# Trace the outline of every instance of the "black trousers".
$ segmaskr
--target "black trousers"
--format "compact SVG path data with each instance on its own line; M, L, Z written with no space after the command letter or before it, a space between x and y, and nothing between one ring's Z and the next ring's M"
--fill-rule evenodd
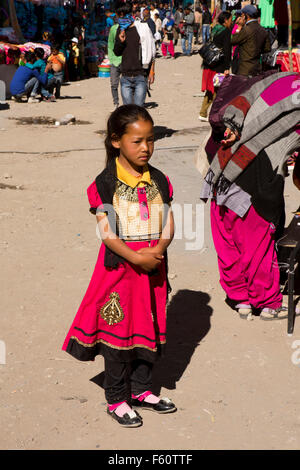
M153 363L138 359L130 363L121 363L105 359L105 377L103 386L104 386L106 400L109 404L113 404L130 399L131 393L137 395L151 389L152 383L152 375Z

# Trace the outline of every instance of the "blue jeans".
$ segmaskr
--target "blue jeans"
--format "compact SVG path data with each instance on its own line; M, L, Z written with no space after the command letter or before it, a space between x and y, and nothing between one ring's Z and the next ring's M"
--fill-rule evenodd
M146 77L142 75L139 75L135 77L122 76L120 81L121 87L121 92L123 103L124 105L129 104L135 104L139 106L144 106L147 90L147 82Z
M62 71L60 72L54 72L55 84L55 96L56 98L60 98L60 92L61 86L63 82L64 76L64 72Z
M190 55L192 50L193 32L189 32L191 33L186 33L184 38L181 39L182 50L184 55ZM186 41L188 41L188 49L186 49Z
M210 36L210 26L209 24L205 24L203 25L202 26L202 38L203 44L207 42L209 40Z
M49 78L46 86L42 86L41 89L41 95L44 97L49 98L53 93L53 89L56 83L56 80L54 76L50 78Z
M35 97L38 93L40 83L37 78L33 77L25 84L24 91L24 92L17 95L14 95L18 98L20 98L25 95L30 96L28 95Z

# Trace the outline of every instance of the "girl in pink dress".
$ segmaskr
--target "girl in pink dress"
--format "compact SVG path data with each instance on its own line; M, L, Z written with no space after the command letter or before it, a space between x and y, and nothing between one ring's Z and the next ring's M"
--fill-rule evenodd
M154 149L153 120L144 108L134 105L125 105L116 109L109 118L105 143L107 154L106 167L89 187L87 191L92 213L95 213L103 242L90 283L63 345L63 349L81 361L93 360L98 353L104 357L105 367L104 389L108 404L107 411L122 426L133 427L142 426L142 417L131 408L148 409L161 413L176 412L176 407L169 399L155 396L151 391L152 364L162 355L166 341L166 304L168 292L167 271L167 249L173 238L174 226L172 212L170 208L173 191L169 179L162 172L148 164ZM128 388L132 389L131 396L127 396Z

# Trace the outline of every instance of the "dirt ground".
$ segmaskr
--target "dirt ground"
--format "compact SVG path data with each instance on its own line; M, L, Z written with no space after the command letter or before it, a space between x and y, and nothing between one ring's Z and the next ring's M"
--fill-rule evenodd
M163 416L144 411L144 426L137 429L123 429L106 414L103 389L92 380L104 370L101 356L92 363L80 363L60 349L87 287L96 259L99 247L94 216L89 213L86 189L103 167L105 158L103 132L112 105L109 78L93 78L62 87L63 98L55 103L23 104L9 102L9 109L0 111L0 147L1 299L0 341L6 348L5 363L0 364L0 391L1 449L53 450L74 449L165 449L169 450L190 449L298 449L300 445L300 355L300 319L296 319L294 334L288 337L286 320L269 322L241 320L224 302L225 295L219 284L216 256L211 239L207 205L203 219L205 238L204 248L191 250L190 234L184 231L182 240L178 234L169 251L170 274L172 290L168 312L168 354L157 366L155 373L156 388L175 401L178 413ZM198 120L201 98L195 95L200 92L200 57L195 55L174 60L157 59L156 77L147 106L155 121L157 136L156 149L151 162L170 176L175 192L174 203L191 204L194 225L202 177L194 168L194 148L203 141L209 125ZM58 119L69 112L82 122L75 125L32 124L22 125L15 119L34 116ZM299 205L299 196L289 176L286 183L287 222Z

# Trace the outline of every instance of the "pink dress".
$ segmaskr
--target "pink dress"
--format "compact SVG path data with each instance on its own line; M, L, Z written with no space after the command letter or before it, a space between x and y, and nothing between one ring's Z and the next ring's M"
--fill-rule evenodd
M158 269L150 274L138 267L128 262L118 265L117 269L107 268L104 265L105 245L102 243L92 277L84 297L64 342L62 349L81 361L93 360L99 353L108 359L126 362L138 358L153 362L162 353L166 340L166 317L167 279L165 262L162 262ZM88 189L88 196L91 207L97 209L102 203L94 181ZM158 238L144 241L124 241L130 248L136 251L143 247L155 246L158 242ZM145 202L151 204L145 197L140 211L145 210ZM170 196L172 197L172 187L168 179Z

